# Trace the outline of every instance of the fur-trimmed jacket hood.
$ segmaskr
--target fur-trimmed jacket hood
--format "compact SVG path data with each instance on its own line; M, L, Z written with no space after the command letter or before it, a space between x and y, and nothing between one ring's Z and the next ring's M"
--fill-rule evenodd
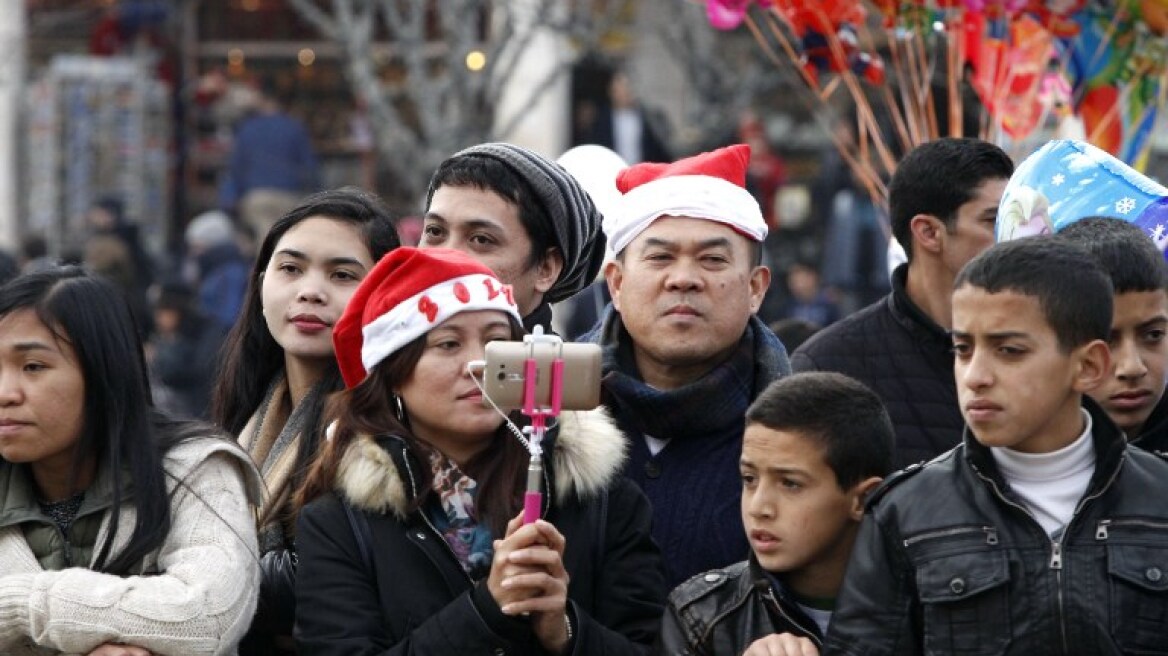
M558 425L549 431L545 443L545 453L550 453L552 492L550 496L558 507L574 499L587 500L611 484L620 473L626 456L627 440L606 410L602 407L586 412L566 411L561 414ZM355 508L378 514L390 513L403 520L408 513L411 500L419 490L407 488L407 478L411 486L415 484L412 475L401 468L409 466L388 450L384 444L386 439L402 441L394 437L377 437L363 434L355 437L346 449L339 464L336 485L337 493Z

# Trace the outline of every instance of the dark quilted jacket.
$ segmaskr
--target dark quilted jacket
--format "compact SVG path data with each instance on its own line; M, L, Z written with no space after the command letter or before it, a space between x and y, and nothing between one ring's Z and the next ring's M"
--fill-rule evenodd
M1168 458L1168 394L1164 394L1159 401L1151 414L1145 422L1138 437L1130 442L1134 445L1148 451L1157 452Z
M835 371L851 376L872 388L884 402L896 430L897 450L894 458L898 468L931 459L960 443L964 423L956 393L950 336L909 299L905 287L907 265L902 265L893 273L893 289L888 296L817 333L791 355L793 371Z

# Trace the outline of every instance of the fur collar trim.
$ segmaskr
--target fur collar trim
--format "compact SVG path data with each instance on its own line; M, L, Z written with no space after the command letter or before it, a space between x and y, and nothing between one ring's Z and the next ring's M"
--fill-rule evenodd
M555 483L554 497L556 505L562 505L574 498L587 499L608 486L619 473L626 456L627 442L608 412L602 407L588 412L565 412L561 414L559 430L554 442L551 457ZM402 520L406 516L410 497L400 471L392 456L371 435L359 435L349 444L339 464L336 486L338 493L356 508L380 514L392 513Z

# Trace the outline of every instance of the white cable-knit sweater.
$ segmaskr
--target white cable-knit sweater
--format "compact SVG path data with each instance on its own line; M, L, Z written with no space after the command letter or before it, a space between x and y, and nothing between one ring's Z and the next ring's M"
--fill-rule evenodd
M233 446L217 440L197 439L176 446L165 458L172 511L172 528L160 548L146 559L142 570L156 575L120 577L77 568L43 572L17 525L0 530L0 655L85 654L103 643L122 642L167 655L233 654L252 619L258 591L259 571L252 505L260 498L261 485L253 465ZM134 509L122 509L115 551L133 531ZM108 510L98 537L99 545L107 532L112 514Z

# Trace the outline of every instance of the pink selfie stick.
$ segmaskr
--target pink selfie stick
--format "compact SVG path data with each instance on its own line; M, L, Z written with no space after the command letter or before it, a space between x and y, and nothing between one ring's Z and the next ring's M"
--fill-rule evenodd
M531 459L529 464L524 504L523 524L533 523L541 517L543 497L542 490L543 471L540 444L545 433L548 418L558 416L562 403L563 359L558 357L552 362L550 387L551 407L536 406L538 366L535 357L528 357L524 364L524 400L523 413L531 418Z

